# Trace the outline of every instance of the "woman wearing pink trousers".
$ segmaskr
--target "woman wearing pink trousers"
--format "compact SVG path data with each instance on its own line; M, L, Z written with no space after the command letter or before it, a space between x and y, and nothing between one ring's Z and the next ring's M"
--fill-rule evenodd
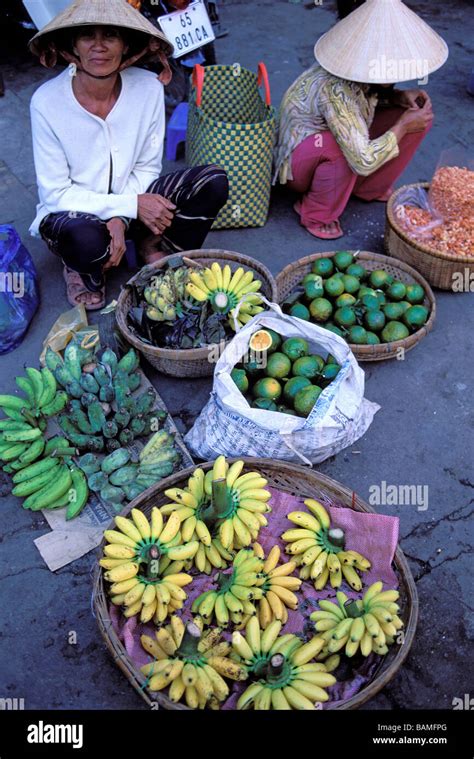
M301 195L294 207L302 224L312 235L324 239L335 239L343 235L339 220L352 194L366 201L386 201L392 192L394 182L403 172L432 125L433 113L430 98L423 89L399 90L394 88L393 81L422 80L445 63L448 53L447 44L400 0L368 0L361 7L339 22L316 42L315 53L317 63L298 77L285 94L280 109L279 136L275 157L275 179Z

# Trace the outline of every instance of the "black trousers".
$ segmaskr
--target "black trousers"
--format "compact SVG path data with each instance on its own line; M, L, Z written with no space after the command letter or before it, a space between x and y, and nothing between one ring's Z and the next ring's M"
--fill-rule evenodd
M164 196L177 206L173 221L163 234L160 247L164 252L172 253L201 247L216 217L228 199L228 179L225 171L216 165L208 165L189 168L167 174L152 182L147 192ZM51 214L44 218L40 226L40 234L54 254L59 256L67 267L80 274L87 288L92 291L98 291L104 285L103 267L109 257L110 236L105 221L92 214L71 211ZM138 242L152 233L141 222L133 220L125 236Z

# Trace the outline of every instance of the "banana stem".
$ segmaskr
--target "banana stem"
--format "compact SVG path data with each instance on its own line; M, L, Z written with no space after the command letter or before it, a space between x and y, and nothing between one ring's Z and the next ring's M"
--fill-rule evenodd
M268 667L268 672L269 676L274 677L278 677L282 673L285 661L285 657L281 654L276 654L271 657Z
M201 632L195 623L189 622L186 626L181 644L178 651L183 658L192 658L198 656L198 646L201 636Z
M152 580L156 579L159 574L159 569L160 563L159 561L161 553L157 545L151 545L148 551L147 578L147 579Z
M363 616L364 612L360 610L355 600L348 600L344 605L345 610L348 616L352 618L356 618L362 616Z
M213 309L221 313L226 313L229 307L229 299L225 292L217 292L213 297L212 301Z
M340 548L344 548L345 542L345 535L342 529L338 528L333 528L328 531L328 537L331 543L335 546Z
M212 496L210 505L203 511L201 517L207 525L211 524L219 520L226 518L229 510L229 499L225 477L220 479L213 480L212 485Z

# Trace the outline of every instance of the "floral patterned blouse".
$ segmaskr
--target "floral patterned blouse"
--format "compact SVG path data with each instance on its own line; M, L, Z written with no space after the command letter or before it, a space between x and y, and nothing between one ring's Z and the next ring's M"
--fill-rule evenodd
M396 136L391 130L371 141L369 137L369 128L373 120L378 98L377 94L369 94L370 86L342 79L332 75L317 63L301 74L285 93L280 108L279 133L275 156L274 184L278 180L282 184L293 178L291 170L291 153L301 142L309 136L329 129L340 147L349 165L356 174L364 176L370 175L386 162L399 154Z

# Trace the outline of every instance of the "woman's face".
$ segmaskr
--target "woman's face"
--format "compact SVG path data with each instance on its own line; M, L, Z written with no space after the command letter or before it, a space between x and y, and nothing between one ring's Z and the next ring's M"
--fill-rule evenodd
M91 26L82 28L75 37L73 48L74 53L80 60L82 67L88 72L96 76L106 76L117 70L122 62L123 55L127 52L128 48L118 28L107 26Z

